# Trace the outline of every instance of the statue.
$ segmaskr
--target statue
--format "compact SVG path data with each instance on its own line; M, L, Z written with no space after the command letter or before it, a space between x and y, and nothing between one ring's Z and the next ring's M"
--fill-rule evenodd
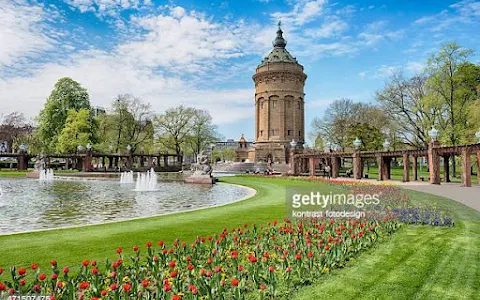
M189 177L185 179L186 182L193 183L214 183L214 179L212 175L213 170L210 164L210 157L202 151L202 152L197 155L197 163L192 165L191 170L195 172Z

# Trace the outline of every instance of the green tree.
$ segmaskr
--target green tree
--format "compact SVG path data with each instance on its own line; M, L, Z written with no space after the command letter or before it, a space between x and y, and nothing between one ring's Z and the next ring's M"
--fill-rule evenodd
M366 123L356 123L358 124L353 124L348 127L347 132L348 139L351 141L350 144L358 137L362 142L362 150L377 150L381 149L384 137L380 130L370 124Z
M80 110L81 109L90 109L90 105L89 96L85 88L84 88L77 82L69 78L62 78L58 80L53 89L38 117L39 127L39 138L43 145L44 150L49 150L54 149L58 140L58 136L63 129L70 109Z
M155 119L154 123L155 129L158 134L158 142L166 148L172 150L177 154L181 154L183 148L187 142L191 133L193 121L192 121L195 115L195 109L181 105L176 107L168 109L162 114L158 115Z
M438 118L443 134L442 141L454 146L460 144L462 138L466 133L467 114L465 112L469 106L471 99L470 97L465 97L465 91L458 82L462 81L461 77L460 67L467 62L468 57L472 54L471 50L463 48L456 43L448 43L443 45L439 52L433 55L428 61L427 69L430 75L428 82L434 97L440 100L442 107L442 114L444 118ZM452 155L452 176L455 176L456 170L455 157Z
M126 93L125 95L120 95L112 102L112 113L98 116L99 128L99 143L98 147L104 151L110 151L111 146L114 152L125 151L128 145L132 146L132 151L136 151L139 148L144 147L149 152L153 151L153 138L154 134L152 121L153 115L149 104L142 103L142 100Z
M64 127L58 137L58 143L55 149L61 153L72 153L76 151L78 145L84 146L87 144L91 144L95 141L92 131L92 126L91 113L89 109L79 109L81 110L70 109L68 112L66 121Z
M212 118L208 111L196 109L192 109L193 114L191 120L190 119L189 132L186 141L193 153L194 157L195 157L204 149L210 144L214 142L219 140L219 135L217 131L217 127L212 123Z

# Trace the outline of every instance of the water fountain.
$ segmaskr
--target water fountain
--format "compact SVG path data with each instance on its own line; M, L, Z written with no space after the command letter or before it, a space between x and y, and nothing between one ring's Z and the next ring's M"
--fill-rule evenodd
M53 181L54 177L54 173L52 169L40 169L39 172L39 180L41 181L48 182Z
M153 167L152 169L148 171L145 173L138 173L137 175L136 186L135 191L156 191L157 189L157 175L154 170Z
M120 179L120 183L125 184L134 183L134 175L133 171L126 172L126 171L122 173L121 174Z

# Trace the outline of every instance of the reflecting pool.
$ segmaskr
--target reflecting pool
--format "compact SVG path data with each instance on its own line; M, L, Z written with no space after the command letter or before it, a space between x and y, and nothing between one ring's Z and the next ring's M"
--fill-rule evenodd
M116 180L55 180L51 182L42 182L32 179L0 178L0 234L4 234L34 230L101 223L163 214L228 203L246 197L251 192L247 189L237 186L225 184L217 184L210 186L187 184L181 182L158 182L157 191L151 192L134 192L135 184L121 184Z

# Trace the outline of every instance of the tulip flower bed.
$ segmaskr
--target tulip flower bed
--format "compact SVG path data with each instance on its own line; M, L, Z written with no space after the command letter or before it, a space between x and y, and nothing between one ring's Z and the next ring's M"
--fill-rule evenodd
M333 269L342 267L360 252L371 247L378 242L380 237L392 234L399 228L400 223L389 216L383 219L342 220L338 219L305 220L298 222L292 222L286 219L281 224L275 221L264 226L247 225L229 230L225 229L219 234L207 237L200 237L190 244L176 240L170 247L160 240L155 246L150 242L141 247L134 246L128 255L118 247L118 260L111 262L98 262L85 260L77 267L61 267L53 260L50 266L39 266L33 263L29 269L11 267L10 272L0 269L0 298L10 295L49 295L53 299L210 299L280 298L295 288L309 283Z
M381 201L380 205L373 207L370 213L375 214L386 212L402 223L409 224L437 226L453 226L454 222L451 212L438 209L434 204L430 205L418 205L411 203L409 194L394 184L386 182L379 184L372 184L367 182L349 179L330 179L322 177L291 177L295 180L301 180L325 183L330 185L341 186L344 190L349 191L355 194L377 194L381 196Z

